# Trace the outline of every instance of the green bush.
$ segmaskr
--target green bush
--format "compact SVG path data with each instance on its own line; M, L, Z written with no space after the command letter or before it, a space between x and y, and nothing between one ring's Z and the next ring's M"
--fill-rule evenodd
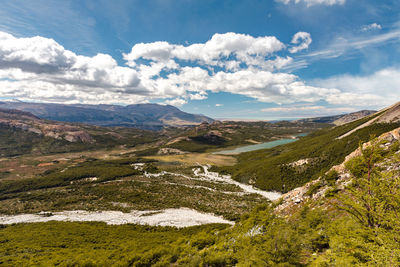
M311 196L317 192L322 186L322 182L320 181L316 183L313 183L309 188L305 195L307 196Z
M337 180L339 177L339 175L337 171L335 170L330 170L330 171L326 173L326 174L322 176L322 178L329 186L333 186L335 185Z

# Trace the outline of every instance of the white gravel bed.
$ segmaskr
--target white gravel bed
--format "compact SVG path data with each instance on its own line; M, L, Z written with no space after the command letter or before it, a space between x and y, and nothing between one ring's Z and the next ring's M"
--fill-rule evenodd
M89 221L104 222L111 225L132 224L136 224L158 226L171 226L180 228L185 227L207 224L216 223L234 224L234 223L212 214L203 213L187 208L182 208L178 209L153 210L143 211L133 211L129 213L124 213L120 211L85 211L81 210L57 212L51 213L27 214L0 216L0 224L29 223L56 221L74 221L78 222Z
M205 180L212 181L216 181L223 182L239 186L244 192L249 193L253 193L258 194L272 201L280 198L282 194L278 192L269 191L265 191L255 188L251 185L243 184L232 179L230 175L220 175L219 173L215 172L211 172L208 170L210 166L202 166L203 170L203 173L201 169L202 168L197 168L193 169L194 174L196 177L200 177Z

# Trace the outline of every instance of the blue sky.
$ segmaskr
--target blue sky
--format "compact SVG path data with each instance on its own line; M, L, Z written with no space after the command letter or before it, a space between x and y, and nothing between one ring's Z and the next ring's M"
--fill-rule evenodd
M121 0L51 1L46 0L28 1L16 0L2 3L0 16L0 98L39 102L128 104L150 102L176 105L184 111L199 113L218 118L269 119L306 117L335 114L365 109L378 109L400 100L400 1L314 0L139 0L125 1Z

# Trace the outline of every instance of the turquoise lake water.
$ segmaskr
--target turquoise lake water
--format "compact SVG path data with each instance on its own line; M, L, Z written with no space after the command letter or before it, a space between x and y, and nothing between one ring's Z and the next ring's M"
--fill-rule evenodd
M257 144L244 146L229 150L218 151L213 153L213 154L217 154L230 155L237 154L245 152L253 151L263 149L273 148L273 147L294 142L298 140L297 138L290 138L286 139L281 139L273 141ZM304 136L308 135L306 133L302 133L295 136Z

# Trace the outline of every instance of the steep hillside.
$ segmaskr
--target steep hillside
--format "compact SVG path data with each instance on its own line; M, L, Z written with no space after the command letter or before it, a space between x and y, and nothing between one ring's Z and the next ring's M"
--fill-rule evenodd
M384 133L372 140L362 144L362 150L360 146L355 150L346 156L344 160L339 164L331 167L329 171L322 174L316 179L283 195L282 200L275 210L281 213L288 214L306 203L311 200L315 202L330 196L344 190L352 181L354 177L360 175L360 173L365 172L366 168L358 169L358 165L362 163L361 158L374 150L378 156L369 164L375 164L380 170L387 171L400 171L400 163L399 159L400 147L400 128L395 129Z
M357 148L359 142L364 142L369 140L371 135L379 135L390 130L397 128L400 124L396 119L384 121L381 118L396 118L398 113L397 104L388 109L353 122L328 129L321 130L290 144L277 147L272 149L243 153L238 156L238 164L232 167L225 168L225 171L231 172L236 180L249 183L253 183L258 187L267 190L274 190L285 192L300 186L314 179L318 178L321 172L325 172L335 165L341 163L348 154Z
M184 112L175 107L169 105L147 104L140 104L124 106L112 105L84 105L80 104L74 105L35 103L30 103L11 101L7 102L0 102L0 108L15 109L29 112L41 118L59 121L84 123L102 126L117 126L132 127L155 130L159 130L165 126L178 126L197 125L204 121L209 122L214 120L205 116L192 114Z

